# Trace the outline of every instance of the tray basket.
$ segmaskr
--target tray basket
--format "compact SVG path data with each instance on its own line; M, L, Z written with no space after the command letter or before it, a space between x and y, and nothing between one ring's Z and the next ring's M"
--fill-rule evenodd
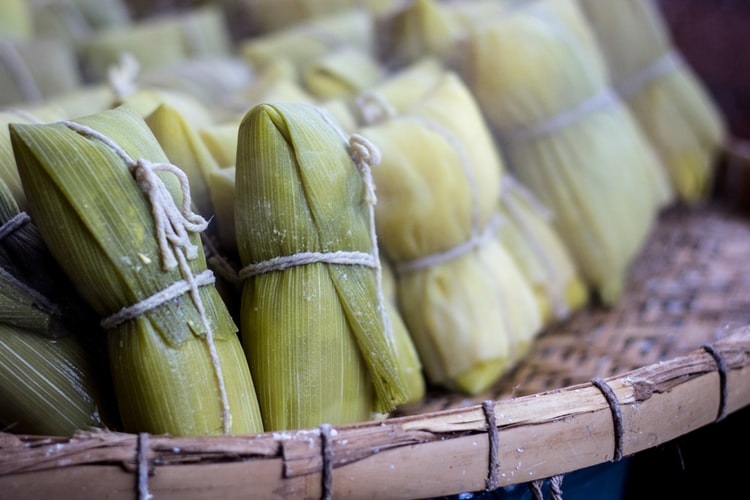
M565 474L599 464L618 461L711 424L750 404L750 217L740 202L748 195L748 168L730 154L720 170L717 195L699 207L676 207L664 212L631 271L624 298L612 309L586 308L562 323L554 325L538 338L528 358L486 393L472 399L449 393L432 393L418 405L406 407L389 419L352 425L229 437L189 438L83 430L71 437L0 434L0 498L149 498L343 498L426 498L526 484L536 488L547 479L552 491Z

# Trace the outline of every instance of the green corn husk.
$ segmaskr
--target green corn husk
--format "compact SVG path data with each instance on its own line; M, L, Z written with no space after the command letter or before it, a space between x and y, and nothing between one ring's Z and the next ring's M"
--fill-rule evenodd
M93 377L88 365L89 353L84 350L76 339L69 335L53 340L32 332L10 326L0 321L0 399L4 402L0 407L0 426L15 433L69 436L81 429L105 426L97 406L97 395Z
M137 112L144 119L151 115L161 106L168 106L177 112L196 130L210 126L215 122L215 118L210 108L193 95L181 91L154 87L141 87L133 92L124 96L118 100L118 104L126 104Z
M193 275L199 278L206 268L199 236L194 232L188 234L196 255L190 255L189 248L159 249L151 203L134 179L125 161L100 138L89 138L70 128L75 125L62 122L48 125L10 125L11 137L22 182L41 233L51 252L87 302L103 319ZM222 433L253 433L263 431L251 375L237 335L237 327L210 280L194 294L181 295L129 320L108 327L107 338L112 377L125 431L133 432L168 433L174 435L206 435ZM112 141L132 158L164 163L168 160L142 118L129 107L124 106L77 120ZM158 173L173 199L182 202L176 177ZM196 305L202 304L206 323Z
M261 71L267 66L281 59L288 60L299 72L309 62L338 48L345 47L376 56L376 43L374 23L368 12L362 9L349 9L320 17L260 36L251 37L240 41L238 47L239 54L252 65L254 69Z
M122 0L56 0L47 2L41 2L33 1L29 2L33 17L34 32L53 38L64 40L70 43L78 43L86 39L97 31L115 27L125 27L131 23L131 17L126 3Z
M307 428L326 422L334 425L372 419L373 413L387 413L406 401L405 387L398 377L395 342L386 324L378 275L381 271L360 265L315 262L249 276L243 284L241 312L241 335L256 380L266 430ZM319 109L299 102L256 105L240 125L236 177L235 227L242 266L305 252L357 251L375 258L364 183L347 150L347 144Z
M726 142L727 128L724 118L698 78L680 55L672 40L658 6L649 0L621 1L579 0L591 24L609 64L613 82L654 144L669 172L672 183L682 200L692 204L705 198L712 188L716 160Z
M58 40L45 38L34 38L17 41L0 39L0 106L17 105L21 103L41 103L46 99L74 90L82 84L75 51L71 46Z
M373 173L378 190L377 221L379 242L398 272L397 286L401 312L419 353L428 381L474 395L487 388L518 361L541 328L541 318L532 290L500 241L491 231L497 214L500 181L504 166L473 96L455 73L446 73L433 90L405 114L362 129L360 133L380 146L383 156L382 163ZM444 253L472 241L477 240L468 252L416 269L403 269L404 264Z
M538 302L544 325L564 319L571 313L585 306L588 301L588 289L580 275L574 261L563 241L552 226L553 214L537 200L533 193L514 179L511 174L505 174L501 186L500 211L504 221L499 230L501 240L512 256L523 274L531 285Z
M0 222L5 236L0 240L0 401L0 426L15 432L49 435L70 435L78 429L104 426L103 417L112 412L100 411L99 373L95 371L90 359L95 350L85 350L82 343L88 333L101 336L102 332L90 330L90 318L71 292L69 283L46 249L35 227L28 219L11 229L9 225L22 216L8 187L0 179ZM68 327L77 329L74 336Z
M220 168L198 133L178 110L166 104L162 104L152 113L146 117L146 122L172 164L179 165L188 177L190 184L191 196L198 213L209 219L214 213L213 206L207 182L208 175Z
M302 73L303 86L315 97L322 100L349 97L356 95L365 89L375 85L383 79L384 73L378 61L372 56L359 50L343 48L324 55L306 65Z
M27 40L33 37L34 32L33 27L33 19L30 6L28 0L5 0L0 5L0 39L11 40Z
M585 17L573 0L539 0L532 2L521 2L519 7L478 27L468 43L468 80L471 85L517 177L555 214L554 227L564 240L584 279L604 304L612 304L620 297L626 272L650 232L658 212L672 198L668 180L655 152L625 105L610 91L604 59L592 42L594 36L586 30Z
M65 119L69 116L60 107L53 105L40 105L38 106L27 106L0 110L0 178L10 191L20 211L26 211L27 207L26 196L23 190L20 177L17 169L8 127L9 123L42 123Z
M182 34L183 42L188 58L200 59L229 56L233 51L228 27L225 21L224 13L219 6L207 3L190 8L174 15L160 18L160 22L177 24Z

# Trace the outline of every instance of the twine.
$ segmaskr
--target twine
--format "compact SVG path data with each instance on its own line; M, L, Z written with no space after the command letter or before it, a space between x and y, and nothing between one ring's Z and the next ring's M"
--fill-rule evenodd
M427 255L416 259L394 263L394 270L399 274L408 273L436 266L443 263L460 257L482 246L494 238L495 233L502 223L502 218L498 215L493 216L484 228L480 230L481 220L481 208L478 202L478 191L477 182L470 165L470 161L466 151L452 133L433 120L417 116L409 116L408 119L414 120L440 135L452 146L458 156L468 184L471 195L471 210L470 235L467 240L445 251Z
M683 66L684 62L683 58L675 51L673 50L666 53L639 72L615 86L615 89L623 98L628 99L638 93L644 86L657 79Z
M198 247L190 241L190 233L199 233L206 229L208 224L205 219L191 210L191 199L188 179L185 173L176 166L168 163L153 163L144 159L134 160L118 145L105 135L84 125L65 120L62 124L84 137L100 141L120 158L127 166L141 190L149 199L163 266L166 271L178 267L183 279L168 287L167 297L177 289L187 288L181 293L189 293L206 333L206 341L219 390L221 403L223 432L227 435L231 427L231 416L229 402L220 361L214 339L214 333L207 316L204 305L200 297L199 287L203 281L209 279L205 272L196 277L192 273L188 261L198 258ZM182 205L179 209L162 179L157 174L158 170L171 173L178 179L182 194ZM153 296L130 308L150 307Z
M512 175L505 173L501 181L501 201L506 208L510 216L522 232L533 253L543 266L549 278L544 280L543 285L547 294L550 298L557 317L566 317L570 311L565 300L565 296L563 278L551 260L543 245L538 239L527 223L521 212L519 204L509 193L515 194L522 198L541 218L547 221L552 220L552 212L536 198L530 190L515 179Z
M334 454L332 444L332 428L330 424L324 423L319 426L318 429L321 441L322 470L321 475L321 499L328 500L332 499L333 471L333 462Z
M482 407L486 421L489 443L488 475L486 481L486 491L493 491L499 488L499 480L498 476L499 462L498 458L499 436L494 409L494 401L488 400L482 403Z
M701 347L712 356L717 366L717 370L719 374L720 388L720 397L719 406L715 422L721 421L726 415L726 403L728 394L727 381L727 366L722 356L710 345L705 344Z
M562 489L563 475L557 475L549 478L550 491L552 500L562 500ZM536 480L529 483L529 489L531 490L532 494L536 500L544 500L543 490L542 490L545 480Z
M43 96L37 84L29 66L19 52L17 46L12 42L5 40L0 40L0 59L9 71L24 101L35 102L43 101Z
M359 112L361 120L365 125L371 125L383 122L396 116L397 111L380 92L374 91L370 91L361 95L356 98L355 103Z
M508 140L512 143L525 143L556 132L577 122L596 111L614 106L621 102L619 96L610 88L604 88L593 96L585 100L576 106L531 126L522 127L509 134Z
M9 219L3 223L0 227L0 241L6 238L15 231L29 223L31 219L25 212L20 212Z
M613 417L614 437L615 445L613 461L619 461L623 455L623 440L624 430L621 411L617 398L612 388L601 378L596 377L590 381L594 386L598 388L606 399Z
M137 440L137 453L136 457L137 467L138 500L149 500L154 497L149 491L149 485L150 465L148 460L149 442L148 443L149 433L139 433Z
M136 80L140 70L140 65L135 56L128 52L124 52L120 54L118 63L111 65L107 71L109 85L115 94L116 99L122 101L128 96L134 93L138 88Z
M162 290L140 301L133 305L123 308L119 311L102 320L100 324L104 329L109 330L138 317L188 292L194 286L204 286L216 283L212 270L206 270L194 277L192 281L185 280L178 280Z

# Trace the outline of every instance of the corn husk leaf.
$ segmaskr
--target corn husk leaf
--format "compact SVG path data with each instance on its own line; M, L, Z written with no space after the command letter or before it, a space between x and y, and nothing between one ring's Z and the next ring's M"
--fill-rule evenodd
M172 164L178 165L187 175L190 182L191 197L198 213L209 219L214 212L207 182L208 175L219 167L198 133L178 110L166 104L162 104L146 118L146 122Z
M233 255L237 254L237 243L235 227L235 166L231 166L212 171L209 175L207 181L213 204L219 239L221 248L228 254Z
M534 8L517 8L474 31L470 44L471 73L467 77L495 133L504 146L504 152L517 177L555 214L554 223L587 283L605 303L613 303L619 298L627 269L649 234L658 211L671 198L668 181L655 153L625 105L610 92L604 59L588 41L593 36L584 36L583 13L569 0L551 1L528 3Z
M317 99L325 100L337 98L351 97L380 82L385 75L379 63L374 57L361 51L347 48L342 48L322 56L306 65L302 73L302 81L305 88Z
M72 43L78 43L91 36L94 32L114 27L123 27L131 24L131 17L127 4L121 0L62 0L64 1L40 2L29 2L33 17L34 32Z
M94 375L89 366L89 352L82 348L77 339L70 335L54 340L0 322L0 399L4 402L0 407L0 425L15 433L60 436L70 436L78 430L105 426L98 404Z
M62 123L43 125L11 125L11 136L21 178L41 233L51 252L87 303L103 318L155 294L183 278L181 271L163 267L150 205L123 160L101 140L85 137ZM262 431L252 379L236 333L237 328L214 286L209 283L197 290L207 321L207 328L193 299L184 294L108 330L107 337L112 376L124 427L131 432L168 433L174 435L206 435L224 432L249 433ZM169 161L143 120L133 109L123 106L78 121L110 139L131 157L161 163ZM189 236L199 253L186 264L195 277L206 269L198 234ZM181 201L176 178L158 173L175 200ZM217 362L212 359L208 327L212 333ZM226 392L226 405L222 404L222 386Z
M361 265L328 264L318 262L260 274L245 280L242 295L241 328L244 344L254 372L267 430L303 428L326 422L337 424L371 419L372 412L386 413L405 401L404 387L398 377L393 338L387 333L383 312L378 306L377 271ZM367 206L364 202L364 183L346 149L347 145L319 109L299 102L256 105L247 115L240 127L236 177L236 202L235 223L242 266L302 252L357 251L370 254L372 246Z
M496 212L503 164L475 101L466 87L454 73L446 73L431 93L405 114L361 130L362 134L380 147L383 155L382 163L373 173L378 190L377 221L379 242L398 272L398 293L402 314L422 360L427 378L431 383L474 394L486 389L517 362L541 327L541 318L530 287L497 237L479 238L484 231L489 231ZM474 238L478 239L475 247L450 259L415 270L401 271L403 264L452 250Z
M34 32L33 27L33 19L31 9L28 0L5 0L0 6L0 38L8 40L26 40L32 38Z
M299 71L309 62L338 48L345 47L354 50L360 50L367 54L376 55L374 23L367 11L360 9L348 9L342 11L319 17L276 31L248 38L239 42L238 51L256 70L261 71L267 66L281 59L287 59Z
M36 106L28 105L26 106L0 110L0 178L10 191L17 206L17 211L25 211L27 206L26 199L16 165L8 129L9 123L43 123L65 119L68 115L62 108L54 105L42 105Z
M200 129L198 132L203 142L221 169L227 168L235 165L236 161L237 139L239 123L230 122L232 123L218 123Z
M630 2L581 0L581 4L600 43L609 65L614 85L620 91L649 138L655 146L668 170L673 185L682 200L691 203L704 199L711 190L717 157L726 140L727 130L725 119L701 82L684 60L672 40L658 6L649 0L638 0Z

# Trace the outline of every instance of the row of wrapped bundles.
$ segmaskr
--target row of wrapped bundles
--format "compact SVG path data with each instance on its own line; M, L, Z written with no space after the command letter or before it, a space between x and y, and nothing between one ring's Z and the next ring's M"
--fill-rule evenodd
M612 82L610 64L578 3L572 0L441 2L416 0L389 11L388 44L366 10L346 10L267 33L237 45L238 58L188 59L139 72L140 58L127 56L106 68L108 81L33 107L17 106L6 111L5 168L15 196L33 217L50 251L101 322L123 430L185 435L254 432L366 421L423 398L428 386L478 395L516 364L545 326L586 305L591 289L607 304L618 300L627 270L661 208L673 202L673 190L658 154Z

